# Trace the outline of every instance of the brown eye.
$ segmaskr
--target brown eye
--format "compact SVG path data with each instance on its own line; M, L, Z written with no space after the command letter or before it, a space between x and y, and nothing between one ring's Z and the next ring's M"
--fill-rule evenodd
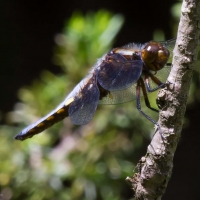
M159 64L164 66L166 63L168 59L170 54L168 50L167 49L163 49L158 51L158 56L156 62L159 63Z
M159 47L157 45L153 44L150 43L150 44L145 47L142 51L142 58L145 63L150 63L154 62L154 61L157 57L159 49Z
M168 59L170 54L169 52L164 46L157 42L149 42L144 48L142 51L142 57L143 61L145 64L150 70L157 71L163 68L166 63Z

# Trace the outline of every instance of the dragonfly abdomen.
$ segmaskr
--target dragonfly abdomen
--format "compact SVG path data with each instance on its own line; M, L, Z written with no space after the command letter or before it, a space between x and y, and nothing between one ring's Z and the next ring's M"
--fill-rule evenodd
M15 137L15 139L22 140L26 140L24 139L30 138L34 135L39 133L50 127L54 124L60 121L66 117L68 117L68 113L69 105L67 106L65 106L57 110L57 109L53 111L49 114L35 123L33 124L32 124L23 130L22 131L22 132Z

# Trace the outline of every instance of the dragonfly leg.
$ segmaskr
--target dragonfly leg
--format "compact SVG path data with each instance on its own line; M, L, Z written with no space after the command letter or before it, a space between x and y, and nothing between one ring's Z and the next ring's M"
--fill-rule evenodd
M136 105L139 112L147 119L157 126L161 137L164 142L164 138L159 124L150 117L145 113L141 110L140 94L140 86L141 88L140 84L140 81L138 81L136 88Z
M158 112L160 111L156 109L151 107L147 93L146 88L144 82L142 78L139 79L140 85L140 86L142 89L142 90L144 97L145 103L148 108L156 112Z
M148 73L145 77L145 81L146 87L148 92L153 92L161 88L164 88L166 84L167 83L162 83L159 79L152 74L153 73L148 72ZM149 76L151 78L153 82L157 84L158 86L152 89L149 83Z

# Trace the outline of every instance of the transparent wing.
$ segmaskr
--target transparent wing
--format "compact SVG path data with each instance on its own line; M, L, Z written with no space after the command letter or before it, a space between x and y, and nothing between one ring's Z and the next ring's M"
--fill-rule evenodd
M171 70L171 66L165 66L165 67L158 71L157 71L155 76L163 83L165 83L168 77ZM153 89L156 88L158 85L153 82L151 78L149 78L149 82L152 90Z
M133 85L123 90L113 91L112 91L109 93L104 97L100 100L99 99L99 104L115 104L124 103L135 100L136 96L136 84L133 84ZM165 66L164 68L158 71L157 71L155 76L162 82L165 83L168 76L170 72L171 68L171 66ZM151 79L152 78L149 78L149 82L152 89L158 86L158 85L154 83ZM141 98L143 96L142 92L141 94Z
M125 90L113 91L109 93L104 97L100 100L99 99L99 104L116 104L123 103L127 102L132 101L136 98L136 84L134 84L128 88L124 89Z

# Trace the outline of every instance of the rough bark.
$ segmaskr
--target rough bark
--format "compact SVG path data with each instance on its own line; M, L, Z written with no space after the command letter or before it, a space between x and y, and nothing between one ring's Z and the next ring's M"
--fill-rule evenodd
M133 178L127 178L127 180L131 182L134 190L135 190L135 198L139 200L157 200L161 198L165 191L172 172L174 155L181 133L186 106L189 89L194 67L195 59L196 61L200 32L200 0L185 0L182 5L181 14L176 44L173 55L172 70L168 78L166 87L159 92L158 100L163 106L159 115L159 122L164 138L162 139L157 128L151 143L148 147L146 155L142 157L138 164L138 173L135 174Z

